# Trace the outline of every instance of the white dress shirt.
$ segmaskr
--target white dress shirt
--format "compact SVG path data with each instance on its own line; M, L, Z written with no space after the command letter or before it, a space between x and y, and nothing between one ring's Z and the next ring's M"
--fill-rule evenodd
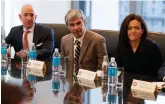
M27 30L31 32L28 33L28 37L26 38L28 38L28 42L29 50L33 49L31 47L31 43L33 43L33 38L35 23L32 28L31 28ZM25 27L24 29L23 27L23 31L26 31Z
M78 40L80 43L80 48L82 45L83 41L86 31L86 29L85 29L83 34L79 39L76 39L76 38L73 34L74 42L75 43L75 41ZM75 54L76 44L75 45L74 43L74 56L75 58Z
M82 46L83 40L86 32L86 28L83 34L79 39L75 39L77 38L72 34L74 39L74 59L75 57L75 52L76 46L75 41L78 40L80 43L80 48ZM74 69L75 71L75 62L74 64ZM75 72L74 70L73 73L75 76ZM75 81L74 78L73 76L73 81Z

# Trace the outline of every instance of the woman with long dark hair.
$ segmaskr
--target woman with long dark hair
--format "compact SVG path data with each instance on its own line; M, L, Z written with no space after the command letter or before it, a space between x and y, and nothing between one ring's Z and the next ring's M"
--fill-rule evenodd
M117 62L118 66L124 67L124 70L127 72L135 73L149 76L154 77L156 78L159 69L162 64L163 60L159 47L156 43L148 39L147 38L148 34L147 27L143 19L138 15L134 14L130 14L124 19L121 25L119 36L119 39L117 49L117 54L116 59L117 57Z

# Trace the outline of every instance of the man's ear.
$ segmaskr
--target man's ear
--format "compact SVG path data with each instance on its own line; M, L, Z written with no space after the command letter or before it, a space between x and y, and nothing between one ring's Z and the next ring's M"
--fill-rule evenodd
M70 29L68 25L69 24L66 24L69 31L70 31Z
M83 20L84 24L86 24L86 20Z
M35 15L35 21L37 19L37 15Z
M19 14L19 18L21 21L21 14Z

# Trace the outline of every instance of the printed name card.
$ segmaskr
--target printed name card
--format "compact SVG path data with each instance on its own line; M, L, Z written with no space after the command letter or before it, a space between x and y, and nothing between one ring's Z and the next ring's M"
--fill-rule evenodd
M131 90L135 90L142 91L150 93L154 93L156 91L157 87L155 83L143 81L139 80L133 79L132 86L131 85Z
M96 72L88 71L90 70L79 69L79 71L77 77L80 78L94 81L96 77Z
M131 90L133 98L134 97L139 98L147 100L151 100L155 101L157 97L155 93L150 93L142 91L132 90Z
M91 88L96 88L95 82L94 81L81 78L78 78L78 83L83 86L85 86Z
M44 62L42 61L33 60L29 60L27 65L27 69L28 73L32 75L44 77L44 76L46 72L46 66Z

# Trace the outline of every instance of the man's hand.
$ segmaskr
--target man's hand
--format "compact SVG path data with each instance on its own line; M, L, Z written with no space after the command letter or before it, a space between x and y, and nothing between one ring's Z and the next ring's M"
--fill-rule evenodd
M10 57L11 57L11 48L10 46L7 50L7 56Z
M20 57L21 59L21 57L26 58L27 58L28 54L28 51L24 50L20 50L22 51L16 52L16 56Z

